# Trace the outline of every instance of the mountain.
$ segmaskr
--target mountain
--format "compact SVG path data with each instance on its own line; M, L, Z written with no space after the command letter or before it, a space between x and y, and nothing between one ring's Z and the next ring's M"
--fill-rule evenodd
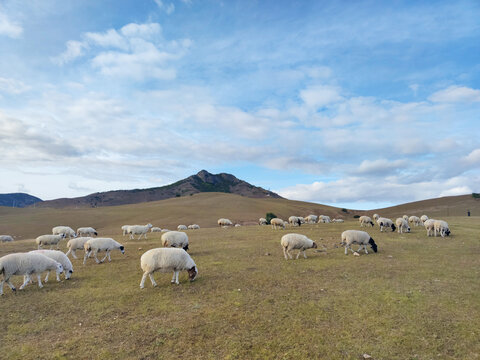
M252 185L229 174L224 173L216 174L212 174L204 169L196 174L167 186L143 189L125 190L118 190L91 194L83 197L71 198L64 198L41 202L38 206L42 207L53 207L57 208L68 207L82 207L86 206L91 207L110 206L131 204L161 200L177 197L189 196L194 194L206 192L217 192L230 193L252 198L281 198L278 194Z
M31 195L24 193L11 193L7 194L0 194L0 206L15 207L24 207L35 204L42 201L41 199Z

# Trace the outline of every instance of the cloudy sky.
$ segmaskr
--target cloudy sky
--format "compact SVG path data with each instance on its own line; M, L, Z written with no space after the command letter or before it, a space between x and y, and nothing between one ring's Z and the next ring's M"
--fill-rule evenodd
M98 191L152 187L168 184L204 169L214 173L227 172L256 185L275 191L288 198L362 209L367 209L441 196L480 192L480 3L476 1L342 1L158 0L130 1L0 0L0 193L26 192L44 199L81 196Z

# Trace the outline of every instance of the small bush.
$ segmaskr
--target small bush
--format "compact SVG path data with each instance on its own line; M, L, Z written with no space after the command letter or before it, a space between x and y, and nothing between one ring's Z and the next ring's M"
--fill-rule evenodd
M472 197L475 198L480 198L480 193L472 193Z
M271 219L278 217L273 213L269 212L267 214L266 212L266 217L265 217L268 225L269 224L270 224Z
M175 195L176 197L180 197L182 195L180 193L176 193Z
M353 218L358 219L360 216L361 215L354 215Z
M344 208L342 208L341 211L347 213L348 213L348 210Z

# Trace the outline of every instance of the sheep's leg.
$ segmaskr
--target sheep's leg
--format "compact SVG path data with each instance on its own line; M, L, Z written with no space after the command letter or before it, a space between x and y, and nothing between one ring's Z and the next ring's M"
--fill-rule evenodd
M300 249L297 254L296 259L298 259L300 254L301 254L302 250Z
M68 256L72 251L71 247L66 253L65 255L68 257Z
M76 252L75 248L74 250L73 248L71 252L73 258L76 259L77 259Z
M348 255L348 245L345 245L345 255Z
M23 290L28 283L29 283L30 279L30 275L28 274L27 273L25 280L24 278L24 283L21 285L19 289L22 290Z
M37 275L38 284L39 288L43 288L43 286L41 280L41 273L37 273L36 275Z
M175 270L174 270L171 282L172 283L176 282L175 281Z
M367 247L367 245L362 245L364 246L365 254L368 254Z
M106 254L102 259L100 262L103 263L108 256L109 252L107 249Z
M144 287L144 285L147 275L151 276L150 277L151 282L152 280L152 285L155 286L156 286L156 283L154 282L152 274L147 274L149 273L145 272L144 273L141 280L140 287L142 290Z
M286 250L286 251L290 259L294 259L293 258L291 254L289 249Z
M111 250L107 251L108 258L109 262L111 262L110 251Z
M86 260L89 256L90 253L87 251L85 251L83 265L87 264L86 263Z
M307 257L305 252L305 248L303 251L303 255L306 260Z
M96 262L97 264L100 263L100 262L97 257L98 251L99 250L95 250L93 254Z
M287 261L288 259L286 249L284 246L283 250L284 256Z
M59 274L61 273L57 272L56 273L56 278L57 282L60 282L61 281L60 278ZM64 271L65 275L66 275L65 269ZM48 276L48 275L50 272L46 275Z
M47 271L47 274L44 280L44 282L48 282L48 278L49 278L50 271ZM60 280L58 279L57 279L58 281Z
M175 270L175 275L176 279L175 282L178 286L179 282L178 277L179 277L179 273L180 271L178 270L176 272Z

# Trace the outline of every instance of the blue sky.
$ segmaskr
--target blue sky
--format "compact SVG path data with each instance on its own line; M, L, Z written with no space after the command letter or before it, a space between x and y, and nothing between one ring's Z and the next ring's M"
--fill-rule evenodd
M23 191L45 199L80 196L99 191L148 187L165 185L204 169L214 172L229 172L249 182L273 190L288 198L346 207L367 209L441 196L480 192L480 4L476 1L397 1L389 3L377 1L198 1L194 0L150 1L0 1L0 167L3 172L0 193Z

